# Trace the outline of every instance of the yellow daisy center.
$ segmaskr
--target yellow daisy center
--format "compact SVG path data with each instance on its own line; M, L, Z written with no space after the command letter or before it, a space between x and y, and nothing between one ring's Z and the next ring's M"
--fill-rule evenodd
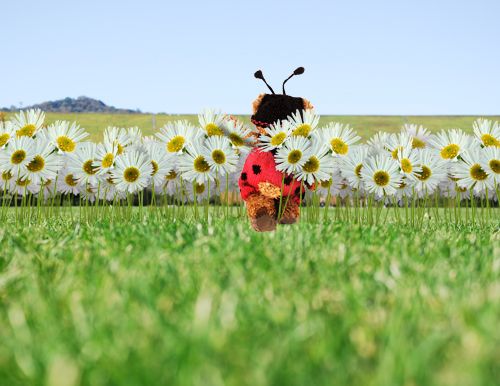
M272 146L278 146L282 144L286 138L286 134L284 132L280 132L271 137L271 138L270 142Z
M11 173L8 171L4 172L3 172L1 176L3 181L8 181L13 177Z
M292 135L296 136L300 136L307 137L310 133L312 131L312 127L308 124L307 123L303 123L293 130Z
M217 149L217 150L212 151L212 158L215 163L220 165L225 163L226 159L226 157L225 153L221 150Z
M7 133L2 133L4 134L0 134L0 147L5 145L10 138L10 135Z
M87 160L87 161L83 163L82 168L85 173L89 175L94 175L96 172L96 168L94 168L92 160Z
M229 137L229 139L234 146L239 147L244 145L244 139L236 133L230 133L228 137Z
M363 166L362 164L358 164L355 168L355 173L358 178L361 178L361 170Z
M28 124L24 126L16 131L17 138L18 137L27 136L27 137L31 137L35 134L36 128L36 126L32 124Z
M460 148L457 144L450 144L446 146L440 151L440 154L443 159L452 159L456 157L458 155Z
M16 180L16 183L18 186L25 187L30 184L31 181L28 179L22 179L20 178Z
M205 129L207 133L208 136L213 136L218 135L216 136L221 136L223 135L223 131L222 130L219 126L214 123L208 123L205 127Z
M151 161L152 169L152 175L154 176L158 171L159 167L157 162L153 160Z
M500 173L500 160L494 159L493 159L489 161L489 165L492 171L497 174Z
M288 156L288 162L291 164L295 164L300 161L302 157L302 153L300 150L296 149L290 152Z
M45 161L43 157L39 155L36 155L33 160L27 165L27 169L32 172L37 172L41 171L44 167L45 165Z
M196 172L203 173L207 172L210 168L210 167L208 163L203 156L200 155L194 159L194 161L193 165Z
M426 143L422 140L416 137L413 137L412 140L412 148L424 148L426 147Z
M72 152L75 150L76 144L72 139L64 135L61 136L60 136L56 139L57 145L57 146L61 151L68 152Z
M304 171L308 173L314 173L318 171L320 166L320 163L317 157L313 156L304 164L303 169Z
M398 158L398 152L404 148L401 146L397 147L391 152L391 154L393 159L397 160Z
M26 158L26 153L24 150L20 149L13 152L11 156L11 163L17 165L23 162Z
M173 153L179 152L183 149L185 142L185 138L182 136L177 135L179 136L175 136L168 141L167 146L167 151Z
M413 169L413 167L410 160L407 158L403 158L401 161L401 168L403 172L407 173L411 173Z
M117 143L117 155L119 155L123 154L124 150L124 148L121 144Z
M471 166L470 171L470 175L474 180L481 181L486 179L487 178L487 174L482 168L479 164L475 164Z
M428 180L431 177L432 173L431 169L427 166L423 165L425 166L422 166L422 171L416 175L419 180L424 181Z
M320 184L322 188L327 188L331 186L333 182L333 180L331 179L327 180L324 180L320 181Z
M381 170L374 172L373 179L375 183L375 184L382 187L388 185L390 178L389 174L385 171Z
M124 170L123 174L124 180L128 182L128 183L132 183L138 180L139 176L140 176L140 172L138 168L131 166L133 167L128 167Z
M167 174L165 178L168 180L173 180L177 177L177 173L173 170L171 171Z
M195 190L196 194L202 194L205 190L205 185L202 183L203 184L195 183Z
M493 146L500 147L500 141L498 140L493 136L490 134L486 133L481 136L482 143L483 141L484 146L488 147L489 146Z
M335 138L330 141L330 143L333 151L338 154L343 155L347 154L348 152L349 147L348 147L347 143L340 138Z
M114 159L114 155L111 153L107 153L103 158L101 163L103 168L109 168L113 165Z
M67 174L65 177L65 183L69 186L73 187L77 186L77 182L75 178L74 180L73 174Z

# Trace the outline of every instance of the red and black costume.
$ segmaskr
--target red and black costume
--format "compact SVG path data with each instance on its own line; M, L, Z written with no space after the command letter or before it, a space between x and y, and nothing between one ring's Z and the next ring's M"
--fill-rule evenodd
M278 222L285 224L291 224L296 222L299 216L299 206L301 190L301 183L293 179L292 175L285 175L277 170L273 152L265 152L255 147L246 159L239 181L241 196L246 202L248 215L255 230L260 231L270 231L275 229ZM255 77L264 81L273 94L261 94L253 103L252 123L256 126L260 134L265 134L268 126L277 121L286 120L294 112L313 108L306 99L286 95L284 88L285 83L294 75L302 74L305 70L300 66L292 75L283 82L283 94L275 94L273 89L266 82L260 70L255 73ZM278 213L281 203L282 212Z

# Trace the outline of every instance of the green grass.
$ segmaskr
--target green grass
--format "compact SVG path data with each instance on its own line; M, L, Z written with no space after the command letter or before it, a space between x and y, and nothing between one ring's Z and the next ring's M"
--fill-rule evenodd
M437 131L443 129L460 128L471 133L472 122L479 116L344 116L325 115L321 119L321 124L332 121L336 121L351 124L363 138L367 139L377 131L398 132L404 123L414 123L421 124L433 131ZM153 116L148 114L111 114L89 113L47 113L47 123L51 123L57 120L64 120L77 121L91 133L91 139L98 141L102 139L102 132L108 126L116 126L120 127L139 126L147 136L153 133ZM198 121L196 115L155 115L156 129L171 120L186 119L194 123ZM488 119L494 120L500 120L500 116L489 116ZM249 116L237 116L247 122L249 122Z
M268 234L253 233L246 220L231 219L203 225L176 221L161 221L148 217L130 222L94 221L82 224L53 219L30 226L8 222L0 226L0 385L10 385L297 385L494 385L500 378L500 238L497 222L487 226L427 226L422 229L401 225L363 226L334 222L315 224L304 222Z

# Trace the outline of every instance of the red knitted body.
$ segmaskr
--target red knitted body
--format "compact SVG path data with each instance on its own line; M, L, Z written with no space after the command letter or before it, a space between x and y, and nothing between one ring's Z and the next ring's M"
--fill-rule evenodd
M274 153L262 151L255 147L248 155L239 179L239 186L242 199L247 200L248 196L255 193L259 193L258 183L263 182L268 182L283 190L283 196L291 195L291 198L298 202L300 199L300 187L301 183L297 181L293 181L292 175L285 175L284 185L283 182L283 173L277 170L273 154Z

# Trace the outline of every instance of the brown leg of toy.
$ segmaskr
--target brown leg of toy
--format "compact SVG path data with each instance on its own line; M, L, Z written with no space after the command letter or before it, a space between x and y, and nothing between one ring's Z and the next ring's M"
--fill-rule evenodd
M251 194L246 201L247 211L253 228L257 231L262 232L275 230L277 221L276 220L276 211L274 201L272 198L268 198L260 194Z
M290 199L286 205L285 209L280 221L280 224L292 224L296 223L299 217L300 213L300 209L298 204L292 199Z

